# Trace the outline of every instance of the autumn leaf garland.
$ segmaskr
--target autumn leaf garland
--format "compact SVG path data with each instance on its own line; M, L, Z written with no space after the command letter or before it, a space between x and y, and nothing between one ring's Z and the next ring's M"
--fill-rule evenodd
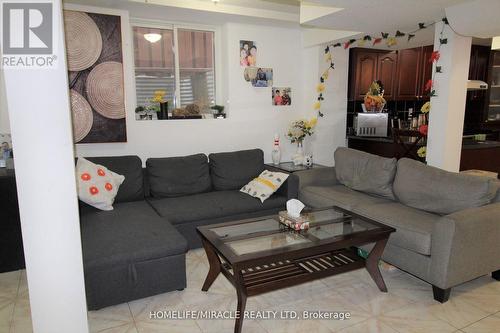
M328 79L330 71L334 69L334 63L333 56L331 52L332 48L341 47L347 50L353 45L364 46L367 42L371 42L373 46L380 44L384 41L388 47L396 46L399 38L406 37L408 43L420 31L434 25L435 22L430 23L418 23L418 29L408 32L403 32L399 30L392 36L386 32L381 32L379 36L365 35L357 39L352 39L342 42L337 42L331 45L326 46L324 50L324 59L330 66L324 71L320 77L320 82L317 86L318 97L312 108L318 112L318 117L325 117L321 109L321 104L324 99L323 94L325 90L325 86L324 82ZM440 52L441 46L447 44L448 40L444 35L444 27L449 23L445 16L442 20L443 24L443 28L440 34L438 50L432 52L429 62L435 63L434 70L432 77L426 84L424 88L428 93L429 97L437 96L434 86L434 78L436 73L442 73L442 67L438 64L440 57Z

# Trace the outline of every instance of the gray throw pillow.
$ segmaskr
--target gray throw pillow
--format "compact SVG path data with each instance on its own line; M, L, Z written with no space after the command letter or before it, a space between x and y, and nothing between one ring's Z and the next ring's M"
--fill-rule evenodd
M490 203L495 196L497 191L497 187L496 180L492 179L450 172L426 165L425 164L411 159L404 158L398 161L397 171L394 183L394 193L400 202L408 206L434 213L445 215L469 208L482 206Z
M183 157L155 158L151 158L146 161L146 166L150 188L150 192L153 197L175 197L205 192L210 191L212 187L210 178L208 160L206 154L197 154Z
M355 190L377 195L391 199L395 199L393 192L392 185L395 175L397 162L395 158L386 158L360 151L348 148L341 147L336 150L334 155L335 161L335 170L338 182L350 188Z

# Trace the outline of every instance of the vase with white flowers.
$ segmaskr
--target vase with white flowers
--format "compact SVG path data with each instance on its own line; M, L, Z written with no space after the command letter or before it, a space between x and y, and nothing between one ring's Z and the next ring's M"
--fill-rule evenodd
M317 118L313 118L309 120L305 119L296 120L292 122L289 127L287 135L291 142L297 144L297 149L296 153L292 156L292 160L295 165L299 165L303 164L304 159L303 144L304 139L308 136L311 136L314 132L315 127L317 123Z

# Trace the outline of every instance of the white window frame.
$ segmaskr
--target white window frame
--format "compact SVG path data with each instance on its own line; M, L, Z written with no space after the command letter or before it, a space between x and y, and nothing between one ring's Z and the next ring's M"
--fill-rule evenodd
M174 107L180 107L181 96L180 85L180 67L177 37L178 35L178 29L184 29L206 31L214 32L214 38L213 42L214 46L214 68L215 90L215 104L221 104L222 99L222 75L221 44L220 39L221 31L220 27L215 26L169 21L163 21L135 18L130 18L130 24L131 36L133 36L133 27L155 28L158 29L173 30L173 46L175 73L175 94ZM135 45L132 39L132 56L135 57ZM133 60L134 72L135 72L135 59ZM134 90L137 98L136 89ZM135 88L135 79L134 81L134 88Z

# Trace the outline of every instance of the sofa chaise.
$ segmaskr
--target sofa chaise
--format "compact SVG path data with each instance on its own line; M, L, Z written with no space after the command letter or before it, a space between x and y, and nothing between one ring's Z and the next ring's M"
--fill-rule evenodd
M498 180L452 173L428 166L420 162L404 158L398 161L346 148L339 148L335 153L335 167L308 170L295 173L299 178L299 200L312 207L338 206L395 228L396 232L392 234L381 259L433 285L434 298L440 302L447 302L452 287L492 272L494 279L500 280L500 195Z
M189 248L196 248L202 245L196 234L196 226L244 218L267 215L284 209L287 200L297 196L298 182L292 175L279 190L263 203L256 199L238 190L265 169L274 170L264 165L263 152L258 149L234 152L210 154L210 160L203 154L182 157L154 158L146 160L146 168L142 168L142 161L138 156L94 157L86 158L126 177L119 189L112 211L102 211L82 203L80 207L80 219L85 280L88 309L92 310L186 287L185 254Z

